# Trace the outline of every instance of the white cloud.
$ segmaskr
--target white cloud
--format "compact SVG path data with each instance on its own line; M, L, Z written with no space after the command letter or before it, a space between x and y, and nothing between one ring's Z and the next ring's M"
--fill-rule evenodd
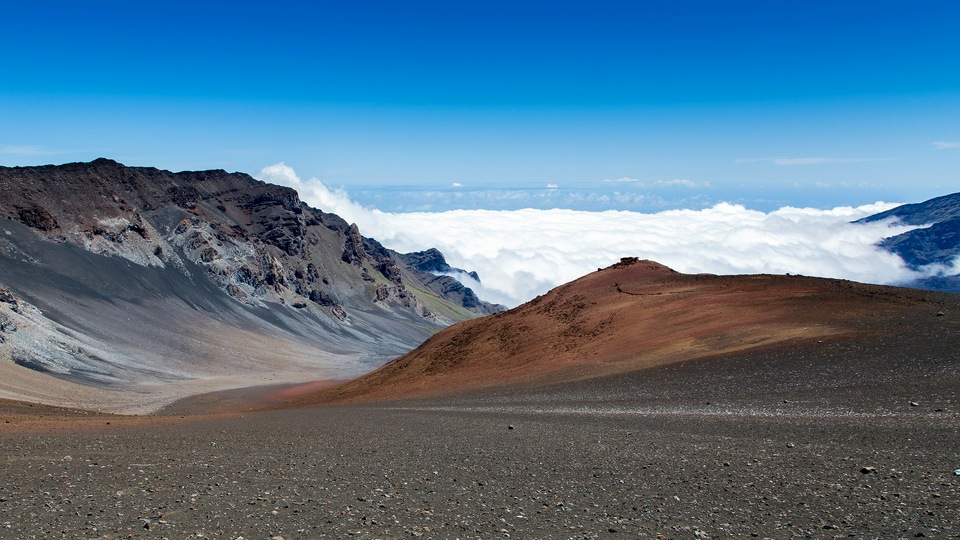
M41 148L43 147L28 145L11 145L9 146L4 146L0 147L0 154L2 154L36 156L54 153Z
M876 283L898 283L917 277L899 257L874 246L879 240L914 228L887 222L851 224L853 220L894 207L883 202L859 207L842 207L826 210L787 207L767 213L724 202L702 210L672 210L649 214L628 211L520 210L457 210L438 212L386 213L356 205L343 190L331 190L317 179L302 181L283 163L263 169L260 178L295 187L307 203L358 224L363 233L400 252L410 252L435 247L445 254L450 265L479 272L483 285L477 292L484 299L513 306L628 255L656 260L681 272L802 274Z
M459 182L453 182L452 184L451 182L451 187L456 188L464 187L464 184L463 184Z
M951 149L960 148L960 142L944 141L937 141L932 143L936 149Z
M699 183L686 179L673 179L669 180L659 180L653 183L657 186L668 187L676 186L691 188L706 187L710 186L708 182Z
M919 268L919 274L925 277L952 276L960 275L960 256L956 256L949 264L939 263L932 263Z
M806 165L836 163L838 161L836 158L820 157L807 157L805 158L776 158L772 159L772 162L777 165L785 166Z
M821 165L824 164L846 164L866 162L879 161L879 159L873 158L848 158L826 157L777 157L773 158L754 158L738 159L734 162L739 164L743 163L771 162L777 165L786 166Z
M709 187L709 182L697 182L686 179L674 179L664 180L644 181L636 178L628 177L622 177L618 179L607 179L600 181L603 183L630 183L638 185L640 187L685 187L690 188Z
M546 189L558 189L559 187L559 185L555 183L549 183L545 185Z
M314 178L304 181L299 178L293 168L281 162L276 164L263 168L257 178L264 181L293 188L298 191L301 199L312 206L325 211L335 213L348 222L361 224L380 214L377 210L364 207L352 201L344 190L338 189L330 189L318 179Z

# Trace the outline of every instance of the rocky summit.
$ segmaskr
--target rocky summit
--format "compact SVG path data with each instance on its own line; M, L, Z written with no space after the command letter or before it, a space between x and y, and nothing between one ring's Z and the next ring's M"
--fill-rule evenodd
M251 385L355 376L409 349L451 323L498 311L499 307L483 302L453 278L420 269L339 217L305 205L294 190L261 182L245 174L220 170L178 173L99 160L55 166L0 168L0 373L0 397L129 412L152 410L173 399L210 390Z

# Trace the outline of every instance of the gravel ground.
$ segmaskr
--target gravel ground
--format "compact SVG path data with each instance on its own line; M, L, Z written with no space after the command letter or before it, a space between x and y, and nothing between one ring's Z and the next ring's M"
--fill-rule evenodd
M408 538L534 538L915 537L950 538L959 536L960 438L956 413L907 409L901 414L843 416L663 413L592 410L576 412L476 407L433 401L389 405L264 412L227 417L154 421L111 419L84 420L84 425L44 424L1 432L0 537L7 538Z
M870 337L751 352L579 382L478 391L448 397L323 408L238 412L238 393L191 401L194 412L231 410L236 412L190 416L188 406L170 408L167 416L114 417L0 403L0 538L241 538L609 538L960 538L960 330L952 318L937 316L935 325L922 318L914 330L892 332L909 321L893 321L890 332L875 332Z

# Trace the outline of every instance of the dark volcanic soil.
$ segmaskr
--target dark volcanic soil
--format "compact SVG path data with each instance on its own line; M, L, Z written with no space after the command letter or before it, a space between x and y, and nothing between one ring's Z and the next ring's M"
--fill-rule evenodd
M901 414L890 416L795 416L786 418L729 414L658 414L473 410L436 404L288 411L150 425L105 425L92 429L2 435L3 483L0 488L1 538L286 538L536 538L640 538L809 537L957 537L960 482L952 471L960 465L956 415L905 405Z
M2 481L0 488L0 538L272 538L662 538L795 537L830 538L959 537L957 511L960 506L960 391L955 324L943 324L935 341L924 330L859 341L735 355L580 382L479 391L448 397L350 406L195 417L100 417L74 413L57 421L46 408L44 420L23 409L0 409L10 424L0 423Z

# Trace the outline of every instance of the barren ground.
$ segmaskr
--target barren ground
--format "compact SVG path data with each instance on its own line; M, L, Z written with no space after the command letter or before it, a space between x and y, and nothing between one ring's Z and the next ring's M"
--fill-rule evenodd
M817 313L825 331L798 337L791 331L742 347L741 336L762 334L743 310L759 297L733 308L703 307L695 315L727 316L692 343L681 334L672 335L698 352L694 356L663 342L649 352L673 351L648 364L632 353L574 364L575 355L560 356L564 369L551 369L550 354L523 356L537 377L507 376L496 385L472 384L484 367L461 355L447 377L428 363L409 363L429 381L422 386L385 382L379 402L269 411L313 400L357 397L330 383L235 390L181 401L158 416L118 417L8 403L0 406L0 537L5 538L469 538L841 538L960 538L960 396L960 313L957 296L855 286L851 295L820 286L800 294L768 297L761 305L777 305L776 329L803 329ZM562 319L583 330L590 330L588 308L572 319L556 309L575 296L542 298L543 321ZM609 340L570 335L575 352L617 350ZM502 316L466 324L468 328L507 324ZM503 357L489 357L494 370L513 375ZM649 336L668 335L675 327L651 324ZM690 312L676 312L675 322L690 318L687 330L699 328ZM741 298L746 280L729 283ZM687 306L709 306L702 294ZM503 347L523 345L504 334ZM471 340L493 336L477 331Z
M960 403L956 356L938 356L939 347L917 335L892 342L883 337L821 350L811 346L771 353L734 354L704 362L667 366L608 379L474 391L453 396L310 409L240 412L228 399L193 404L199 414L230 404L232 413L155 417L111 417L19 407L5 407L0 432L3 480L0 491L0 538L346 538L699 538L762 537L952 538L960 535L956 517L960 499ZM888 367L893 378L877 377L877 385L861 384L895 357ZM799 383L795 374L822 365L814 379ZM909 379L902 375L919 369L927 370ZM919 358L941 358L926 366Z

